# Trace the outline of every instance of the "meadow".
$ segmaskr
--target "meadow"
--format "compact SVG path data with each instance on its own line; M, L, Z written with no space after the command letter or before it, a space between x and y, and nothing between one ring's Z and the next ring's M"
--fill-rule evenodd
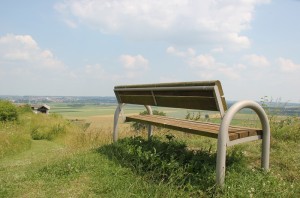
M155 129L155 138L151 141L147 140L145 131L134 131L129 123L120 123L120 139L118 143L112 144L112 130L114 106L86 104L52 104L50 115L33 114L28 111L21 111L17 121L1 122L0 127L0 197L300 197L300 124L299 117L293 116L283 116L274 112L269 112L272 135L271 144L270 171L266 173L260 169L260 141L230 147L227 156L227 163L226 180L224 188L217 187L214 182L215 178L216 140L164 129ZM254 114L247 112L243 112L236 117L235 124L260 127ZM188 113L196 117L198 112L188 112L184 110L158 108L174 117L185 117ZM126 114L137 113L144 111L144 107L128 106L125 110ZM202 119L208 114L210 121L219 122L218 115L212 112L200 112Z

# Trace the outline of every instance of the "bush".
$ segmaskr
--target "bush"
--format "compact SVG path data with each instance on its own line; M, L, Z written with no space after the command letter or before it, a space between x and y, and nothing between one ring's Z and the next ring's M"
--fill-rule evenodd
M147 126L148 125L138 122L133 122L132 126L135 131L145 130ZM166 112L165 114L163 111L153 110L153 115L166 116ZM139 115L147 115L149 114L148 111L142 111L144 112L140 112Z
M57 114L49 115L51 116L46 115L38 114L37 115L33 115L31 124L30 129L30 131L32 139L37 140L41 140L43 139L48 140L52 140L58 137L58 136L66 134L67 130L68 122L61 117L61 116Z
M66 129L64 125L58 124L50 126L36 126L31 129L31 135L32 139L37 140L41 140L43 139L48 140L52 140L58 136L66 133Z
M18 120L18 111L16 106L10 102L8 101L0 100L0 121L13 121Z

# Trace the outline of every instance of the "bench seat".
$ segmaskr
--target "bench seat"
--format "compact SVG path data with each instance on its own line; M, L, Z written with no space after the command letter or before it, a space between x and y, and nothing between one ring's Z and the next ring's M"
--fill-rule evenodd
M204 122L195 121L191 120L186 120L169 117L164 116L152 115L133 115L131 116L126 116L125 122L139 122L149 124L166 128L185 132L204 136L216 138L217 140L220 127L220 124ZM229 140L231 141L252 136L262 135L262 129L257 129L245 127L235 126L230 126L228 131L229 135Z

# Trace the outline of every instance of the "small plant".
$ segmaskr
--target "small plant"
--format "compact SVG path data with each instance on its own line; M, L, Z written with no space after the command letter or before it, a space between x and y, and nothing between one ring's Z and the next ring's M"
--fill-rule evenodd
M192 113L188 111L185 117L185 119L197 121L200 120L201 116L201 112L197 112L196 115L194 112Z

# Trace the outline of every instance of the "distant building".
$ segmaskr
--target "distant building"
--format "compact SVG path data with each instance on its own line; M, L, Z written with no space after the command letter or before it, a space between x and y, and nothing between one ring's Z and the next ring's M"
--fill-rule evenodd
M45 104L41 105L31 105L31 110L32 108L33 112L37 114L38 113L43 113L48 114L50 109L50 106L49 106Z

